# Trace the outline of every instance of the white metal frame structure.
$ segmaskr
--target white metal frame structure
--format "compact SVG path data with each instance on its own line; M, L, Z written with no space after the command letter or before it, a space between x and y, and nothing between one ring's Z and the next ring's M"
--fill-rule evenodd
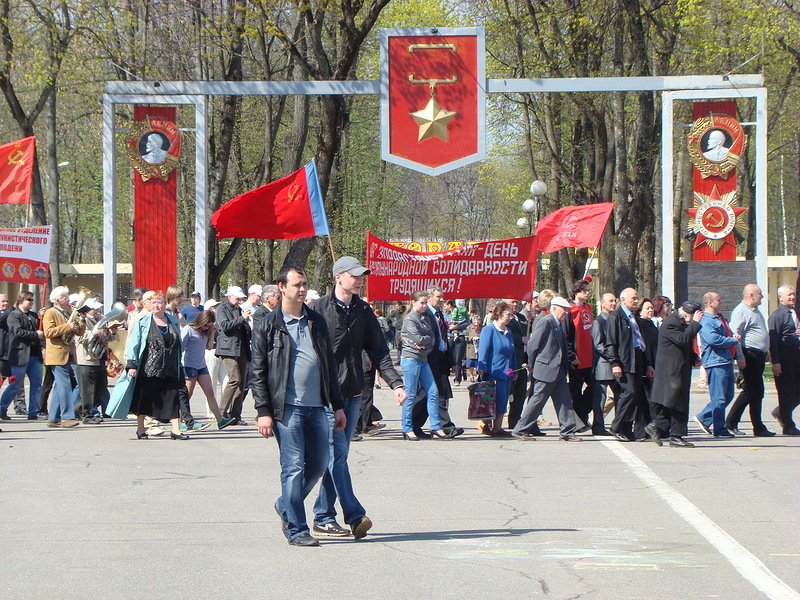
M767 267L768 261L767 214L767 89L762 87L746 89L737 89L732 92L717 89L699 90L668 91L663 94L662 123L662 250L661 258L662 276L662 294L675 298L675 273L676 257L672 232L673 228L674 208L673 188L674 100L720 100L746 98L756 98L755 171L755 196L754 201L756 228L756 254L755 258L756 272L756 282L768 297L768 284Z
M103 99L104 271L103 296L109 303L116 297L116 146L114 104L182 104L195 106L196 155L195 160L195 286L205 298L209 292L207 258L206 253L209 227L207 193L207 97L217 95L349 95L380 94L379 81L222 82L143 81L107 82ZM757 268L758 284L767 291L766 264L767 260L766 219L766 92L761 75L731 75L725 76L617 77L550 79L486 79L486 93L548 93L581 92L664 91L662 118L662 291L674 297L674 274L675 256L671 230L673 212L672 193L673 146L672 142L673 114L672 102L676 99L755 97L757 101L756 170Z

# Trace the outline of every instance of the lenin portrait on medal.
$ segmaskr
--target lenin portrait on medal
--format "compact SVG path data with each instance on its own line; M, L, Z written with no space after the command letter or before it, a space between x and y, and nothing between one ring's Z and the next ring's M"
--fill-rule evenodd
M140 138L138 148L139 153L142 159L149 164L156 165L163 163L166 159L171 144L168 138L164 133L152 129Z
M704 149L702 153L707 160L718 163L724 161L728 156L729 150L733 144L733 138L729 131L721 128L714 128L709 130L702 136L701 143L701 147Z

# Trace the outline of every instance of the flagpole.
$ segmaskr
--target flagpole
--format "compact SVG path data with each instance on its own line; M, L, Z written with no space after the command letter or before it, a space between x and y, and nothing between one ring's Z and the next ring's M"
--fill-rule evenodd
M333 262L337 261L336 260L336 258L332 241L330 234L327 235L327 236L332 259Z
M595 256L598 248L599 248L599 244L595 246L589 259L586 264L586 268L583 277L583 279L585 279L588 273L591 263Z

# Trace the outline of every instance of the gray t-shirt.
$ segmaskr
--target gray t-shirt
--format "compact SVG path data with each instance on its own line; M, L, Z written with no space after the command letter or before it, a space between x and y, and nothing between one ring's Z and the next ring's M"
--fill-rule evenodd
M733 333L740 333L743 337L741 343L742 347L759 350L765 352L769 352L769 335L766 323L762 314L757 307L751 307L742 301L732 312L729 325Z
M190 326L185 326L181 332L183 351L183 366L197 369L201 369L206 367L205 356L205 352L208 342L208 336L206 332L202 332Z
M323 406L321 395L321 375L318 358L312 342L307 314L304 307L301 319L294 318L284 313L284 320L291 339L291 351L288 383L285 400L287 405L319 407Z

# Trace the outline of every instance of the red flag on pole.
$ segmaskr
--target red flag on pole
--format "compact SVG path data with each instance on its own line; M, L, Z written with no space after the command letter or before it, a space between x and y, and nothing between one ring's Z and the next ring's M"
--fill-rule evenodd
M540 253L550 253L568 247L581 248L597 246L599 244L614 206L613 202L588 205L565 207L549 214L538 223L535 232L538 242Z
M303 168L283 178L245 193L229 201L212 215L211 222L216 229L218 239L235 237L257 239L292 239L322 235L330 235L314 160Z
M33 169L35 145L35 137L31 136L26 138L0 146L0 204L29 204Z

